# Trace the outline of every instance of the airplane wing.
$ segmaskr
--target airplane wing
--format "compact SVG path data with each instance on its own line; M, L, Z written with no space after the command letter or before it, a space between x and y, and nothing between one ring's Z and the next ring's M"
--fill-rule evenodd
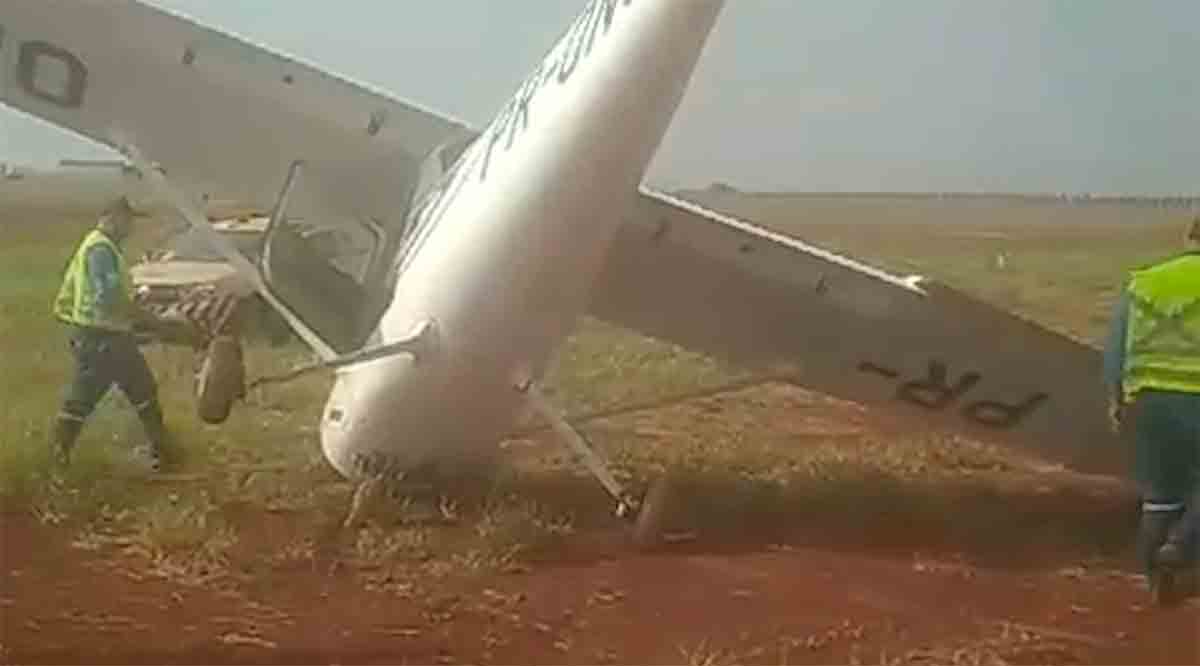
M286 189L286 215L335 225L382 249L392 242L405 219L411 195L439 176L439 150L461 145L475 135L465 124L402 101L137 0L22 0L0 2L0 102L121 151L141 167L156 166L152 173L141 173L152 207L165 203L195 225L205 226L202 201L214 197L259 210L271 210ZM212 244L285 318L322 358L333 359L340 348L356 344L357 329L345 334L337 345L326 339L358 318L356 313L340 312L336 318L302 316L297 309L312 308L310 293L274 294L242 255L207 228L200 229ZM380 293L362 292L361 310L380 306Z
M329 74L304 63L134 0L24 0L0 3L0 102L117 149L129 144L165 169L173 184L267 210L273 204L293 160L306 160L303 186L289 202L289 212L312 218L371 217L383 222L404 208L422 159L436 147L470 129L462 123Z
M982 441L1015 446L1082 472L1123 476L1128 466L1119 439L1109 431L1100 354L1091 347L1052 332L942 285L914 278L902 278L670 196L644 189L611 249L606 266L594 288L590 312L598 318L691 349L751 367L793 370L796 383L817 391L961 432Z

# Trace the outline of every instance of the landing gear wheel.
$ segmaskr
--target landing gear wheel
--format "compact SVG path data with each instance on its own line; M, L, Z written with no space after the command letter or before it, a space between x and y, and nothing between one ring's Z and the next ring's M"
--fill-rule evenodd
M669 476L663 476L653 482L642 500L631 530L631 540L635 548L642 551L652 550L662 545L666 521L670 514L671 502L675 484Z
M205 353L200 369L197 374L195 387L197 413L203 421L210 424L219 424L225 422L230 414L233 403L242 395L244 388L244 373L242 352L239 340L232 336L221 335L213 339Z

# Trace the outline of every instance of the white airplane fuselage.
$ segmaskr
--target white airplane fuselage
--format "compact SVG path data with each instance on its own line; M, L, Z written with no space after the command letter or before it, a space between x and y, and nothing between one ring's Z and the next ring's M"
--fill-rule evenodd
M592 0L566 34L442 181L412 210L391 303L379 321L378 344L403 339L425 322L434 323L435 351L415 357L403 354L340 369L322 416L321 437L325 457L344 476L355 479L405 470L442 459L485 454L512 428L526 401L520 386L539 379L551 357L585 312L592 283L676 110L724 0Z

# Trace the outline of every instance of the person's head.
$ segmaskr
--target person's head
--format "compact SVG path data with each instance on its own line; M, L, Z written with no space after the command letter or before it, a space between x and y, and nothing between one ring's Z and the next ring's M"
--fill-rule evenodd
M128 237L132 230L135 213L127 198L122 196L109 204L102 213L99 222L99 227L118 241L123 240Z

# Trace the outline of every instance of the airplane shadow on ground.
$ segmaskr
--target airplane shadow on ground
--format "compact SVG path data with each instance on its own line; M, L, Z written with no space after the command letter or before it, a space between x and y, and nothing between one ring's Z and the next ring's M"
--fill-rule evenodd
M715 470L672 473L660 524L670 540L649 552L684 554L708 553L737 554L784 548L816 548L875 555L961 558L979 566L1017 570L1100 561L1132 571L1138 504L1136 496L1119 488L1072 484L1051 484L1035 478L1004 482L965 478L960 481L907 480L876 473L825 479L803 476L765 480ZM603 559L634 552L627 523L613 515L613 501L586 476L557 470L511 475L481 483L478 476L470 481L439 483L439 493L455 499L460 521L476 520L498 496L536 504L547 513L570 516L571 534L528 548L525 556L543 565Z

